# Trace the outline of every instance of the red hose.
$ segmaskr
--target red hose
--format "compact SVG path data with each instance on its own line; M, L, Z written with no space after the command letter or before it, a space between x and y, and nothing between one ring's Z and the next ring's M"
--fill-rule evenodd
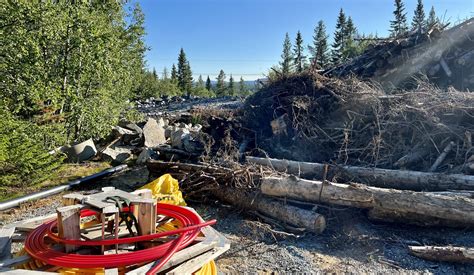
M51 221L40 226L30 233L25 242L25 249L32 257L43 262L56 266L76 268L112 268L144 263L159 260L159 263L148 273L157 272L169 259L174 253L186 247L196 238L200 231L199 229L206 226L214 224L216 221L201 222L201 218L195 212L180 206L159 203L157 206L157 213L163 215L171 217L179 221L183 227L175 230L148 235L116 239L94 241L72 240L59 238L52 230L58 225L56 220ZM59 243L83 246L95 246L110 245L148 241L158 238L180 234L179 238L154 247L132 252L120 254L98 255L86 255L70 254L54 250L51 246L45 243L45 238L48 237L54 241ZM96 215L95 211L87 210L81 210L81 217Z

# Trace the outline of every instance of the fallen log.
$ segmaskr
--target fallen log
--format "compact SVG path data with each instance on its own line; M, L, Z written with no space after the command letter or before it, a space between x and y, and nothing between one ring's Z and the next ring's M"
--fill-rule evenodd
M425 226L441 225L451 227L474 226L474 200L463 196L446 196L433 193L406 191L365 186L360 184L342 184L301 179L291 176L286 177L263 177L260 188L263 194L271 196L284 197L306 201L339 205L368 209L370 218L378 220L407 223Z
M474 190L474 176L459 174L447 174L426 172L372 168L359 167L355 166L344 166L328 165L328 178L337 175L345 181L355 181L378 187L420 191L436 191L459 190ZM301 162L266 158L246 157L247 162L272 167L278 171L293 174L305 178L315 178L322 179L324 174L325 164L317 163Z
M409 250L411 254L417 257L432 261L438 261L460 263L474 263L474 248L459 247L445 246L447 247L435 246L408 246Z
M319 234L323 232L326 226L326 222L324 216L313 211L307 210L286 204L281 201L269 198L257 193L250 194L243 191L243 190L232 188L224 188L226 187L212 190L212 193L219 199L227 202L244 209L256 211L282 222L297 227L301 227L306 229L311 232Z

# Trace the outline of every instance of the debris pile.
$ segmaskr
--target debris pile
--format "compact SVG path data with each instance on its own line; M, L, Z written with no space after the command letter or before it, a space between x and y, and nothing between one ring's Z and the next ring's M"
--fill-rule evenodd
M270 84L249 98L244 109L245 116L244 121L245 126L256 131L258 146L273 157L304 161L310 161L370 167L405 169L423 171L443 171L472 173L469 160L473 154L472 134L474 130L474 94L450 89L444 91L426 82L419 82L417 88L409 92L387 93L377 86L351 78L342 80L307 73L282 79Z
M447 87L452 86L459 90L474 90L474 19L470 19L445 31L445 26L436 25L423 33L415 31L402 37L398 37L374 45L361 55L346 63L325 71L326 75L341 77L354 75L360 78L373 80L382 84L386 89L390 87L413 87L414 79L427 77L429 81L439 87Z

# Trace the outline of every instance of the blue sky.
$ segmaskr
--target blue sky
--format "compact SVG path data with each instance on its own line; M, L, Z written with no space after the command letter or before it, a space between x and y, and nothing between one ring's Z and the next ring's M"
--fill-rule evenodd
M182 46L187 54L195 78L202 74L204 79L209 75L214 79L221 68L228 75L233 74L234 78L243 77L246 81L260 78L273 65L279 62L285 33L288 32L293 42L296 32L301 31L306 45L311 43L314 27L318 20L324 20L331 38L339 10L342 6L346 14L352 17L360 33L377 33L380 37L388 34L389 22L393 17L393 0L138 0L145 14L146 42L151 49L146 56L148 67L161 72L165 66L170 69L172 64L176 62L179 50ZM426 15L433 4L438 17L454 22L474 16L474 0L423 0ZM404 0L407 16L410 23L417 0Z

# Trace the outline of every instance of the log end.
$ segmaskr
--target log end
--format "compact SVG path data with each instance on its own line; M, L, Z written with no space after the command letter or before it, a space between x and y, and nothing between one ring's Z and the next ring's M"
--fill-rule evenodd
M323 215L319 215L314 221L314 225L312 231L313 233L320 234L325 230L326 226L326 221L324 216Z

